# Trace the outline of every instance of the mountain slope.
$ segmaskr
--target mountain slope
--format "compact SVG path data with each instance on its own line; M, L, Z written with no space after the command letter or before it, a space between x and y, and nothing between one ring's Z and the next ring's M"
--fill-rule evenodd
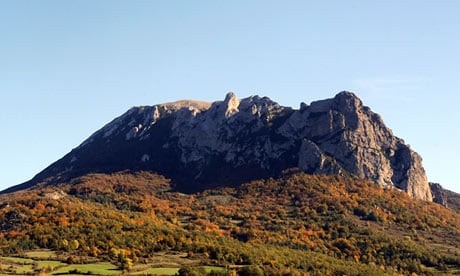
M239 100L234 93L229 93L223 101L208 103L188 100L152 106L134 107L99 130L78 147L27 182L4 191L9 192L31 187L41 182L56 183L89 173L109 173L127 169L132 171L147 170L162 174L172 179L176 188L183 191L197 191L222 185L233 186L249 180L270 176L277 176L285 169L297 167L308 173L347 175L370 180L382 187L401 189L414 198L432 201L431 191L419 155L413 151L400 139L395 137L379 116L366 107L357 96L349 92L341 92L331 99L313 102L309 105L302 103L299 110L281 106L266 97L254 96Z
M369 182L334 176L317 176L291 171L277 178L255 180L233 188L219 188L192 194L185 194L174 191L168 178L148 172L84 175L57 186L33 189L0 196L0 246L5 254L13 254L40 247L56 250L64 254L93 257L117 263L117 256L111 252L123 250L136 263L148 262L157 252L187 252L187 257L201 260L202 264L236 267L256 264L269 274L309 272L313 275L386 275L418 273L424 275L458 271L460 264L458 245L460 241L460 215L434 203L415 200L397 190L385 190ZM76 249L68 246L67 241L77 241L81 246Z
M454 192L446 189L443 189L446 196L446 198L447 206L452 209L458 211L456 212L460 212L460 194Z
M454 192L446 189L442 187L439 183L433 183L429 182L433 197L433 202L435 202L439 204L449 208L455 211L460 212L460 194Z

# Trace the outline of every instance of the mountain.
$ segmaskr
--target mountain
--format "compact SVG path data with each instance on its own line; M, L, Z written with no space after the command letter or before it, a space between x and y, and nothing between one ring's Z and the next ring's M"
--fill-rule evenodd
M187 100L151 106L135 107L97 131L79 146L28 181L0 193L0 273L8 275L78 274L94 275L409 275L457 274L460 270L460 213L456 212L459 196L427 181L420 156L387 128L380 116L374 113L353 93L341 92L333 98L300 105L299 109L284 107L267 98L255 96L239 100L234 93L227 94L224 101L210 103Z
M378 114L373 112L352 92L340 92L334 98L313 102L309 105L302 103L299 109L284 107L266 97L253 96L239 100L234 93L227 93L225 100L211 103L188 100L150 106L134 107L92 135L78 147L25 183L6 189L6 193L32 187L38 184L51 185L90 173L110 173L124 170L139 171L152 171L171 178L176 189L182 191L196 191L219 186L234 186L254 179L280 175L284 170L296 167L309 174L335 174L369 180L385 188L397 188L407 193L412 197L428 201L432 200L431 191L422 164L422 158L400 139L394 136Z

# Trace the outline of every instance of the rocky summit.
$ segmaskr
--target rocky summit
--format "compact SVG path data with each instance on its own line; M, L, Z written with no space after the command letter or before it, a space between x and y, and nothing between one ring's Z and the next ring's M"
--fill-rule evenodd
M278 175L285 169L297 168L311 174L337 174L371 180L382 187L399 189L418 199L432 201L432 195L422 163L422 158L400 139L394 136L378 114L373 112L352 92L341 92L333 98L314 102L310 104L301 103L299 109L284 107L266 97L252 96L241 100L233 93L228 93L224 100L211 103L187 100L150 106L133 107L92 135L78 147L27 182L3 191L9 192L31 187L37 184L50 185L89 173L100 172L105 173L126 170L145 170L157 172L171 178L178 190L197 190L224 185L235 185L251 179Z

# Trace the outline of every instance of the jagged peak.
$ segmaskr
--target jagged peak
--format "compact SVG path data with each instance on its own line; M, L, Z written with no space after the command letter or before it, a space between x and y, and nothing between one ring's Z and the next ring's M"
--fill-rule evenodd
M300 105L299 110L302 111L306 110L308 108L308 104L304 103L306 102L301 102Z
M224 101L217 101L212 103L211 112L215 112L219 114L223 114L223 117L217 117L220 118L228 118L233 116L237 114L241 114L243 116L247 116L247 113L260 116L260 115L265 114L273 110L277 110L285 108L273 101L268 97L261 97L257 95L250 96L245 98L239 99L234 92L230 92L226 94Z
M360 109L364 106L361 100L355 93L347 91L342 91L333 98L322 100L312 102L310 106L311 107L311 111L316 112L324 112L329 110L334 109L342 111L355 111Z
M359 98L355 93L350 91L344 91L346 90L342 91L335 95L335 98L350 98L359 99Z
M211 107L212 103L204 101L192 100L178 100L180 101L171 102L160 104L158 106L170 108L175 109L179 109L183 108L192 107L203 111L208 109Z
M339 109L348 109L355 110L361 108L363 105L361 100L355 93L347 91L343 91L339 93L334 97L334 101Z
M261 97L258 95L254 95L249 97L248 97L241 100L241 105L245 106L245 107L254 105L259 107L264 106L280 106L278 103L272 100L268 97L264 96L265 97Z
M225 113L225 117L229 117L238 112L239 112L238 106L239 107L241 101L238 98L234 92L228 92L226 96L224 101Z
M231 91L226 94L224 102L226 102L227 103L231 101L238 100L238 99L237 95L233 92Z

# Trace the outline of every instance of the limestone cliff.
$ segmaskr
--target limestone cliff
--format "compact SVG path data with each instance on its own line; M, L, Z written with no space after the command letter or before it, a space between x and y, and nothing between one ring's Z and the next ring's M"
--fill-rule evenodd
M297 167L308 173L319 174L342 174L370 180L383 187L401 189L415 198L432 201L431 191L422 164L422 158L400 139L394 136L378 114L374 113L352 92L340 92L334 98L313 102L309 105L302 103L299 110L281 106L267 97L254 96L240 100L234 93L227 94L224 100L211 103L188 100L150 106L134 107L102 128L60 160L48 167L30 181L7 190L12 191L32 186L45 180L53 183L91 172L110 172L122 170L149 170L161 173L173 179L178 189L194 190L223 185L236 185L244 181L260 177L277 175L285 169Z
M449 207L447 197L445 191L442 186L438 183L434 183L430 182L429 184L431 189L433 200L435 202L446 207Z

